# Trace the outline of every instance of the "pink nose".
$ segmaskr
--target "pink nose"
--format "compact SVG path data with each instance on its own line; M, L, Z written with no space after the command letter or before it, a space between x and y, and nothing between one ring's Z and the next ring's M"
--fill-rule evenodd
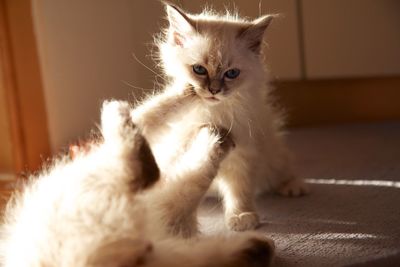
M221 88L213 88L209 87L209 91L212 92L210 93L214 95L220 92L221 90Z
M211 93L212 94L214 95L220 92L222 88L222 84L221 80L217 79L212 79L214 80L211 80L208 88Z

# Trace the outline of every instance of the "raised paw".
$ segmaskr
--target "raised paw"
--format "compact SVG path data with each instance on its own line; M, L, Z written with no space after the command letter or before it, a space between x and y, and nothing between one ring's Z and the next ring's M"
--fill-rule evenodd
M222 127L220 127L208 126L212 134L216 136L217 140L216 147L216 154L219 156L225 156L229 151L235 147L235 143L233 140L232 134L226 129Z
M188 85L188 86L184 88L183 92L183 96L188 97L193 97L197 95L197 93L195 91L194 87L192 85Z
M259 224L259 216L254 212L243 212L237 215L229 215L227 218L227 225L230 230L237 231L241 231L252 230L256 228Z
M238 252L234 255L235 265L233 266L248 266L253 267L270 266L274 257L275 245L272 239L267 238L257 233L248 233L249 236Z
M220 127L216 127L214 128L213 129L214 133L216 133L219 139L220 144L223 149L228 150L235 147L236 146L231 133L225 128Z
M216 127L209 124L205 124L200 126L196 137L194 142L192 142L196 147L197 154L209 155L210 160L217 166L226 156L231 149L235 147L235 143L234 142L231 134L225 129L220 127Z
M104 103L101 116L102 130L104 141L105 152L107 156L116 160L123 166L125 176L129 177L129 181L130 189L134 192L148 188L156 182L159 178L160 172L150 147L146 139L135 126L130 115L131 108L127 102L121 101L110 101Z
M304 180L299 178L294 178L282 184L280 188L276 191L281 195L287 197L297 197L305 195L309 193L310 192L309 188L307 184L305 184Z
M128 134L135 127L131 119L130 112L130 106L128 102L122 101L118 101L112 100L114 101L105 101L103 104L101 114L101 126L103 137L106 139L110 139L117 138L124 135Z

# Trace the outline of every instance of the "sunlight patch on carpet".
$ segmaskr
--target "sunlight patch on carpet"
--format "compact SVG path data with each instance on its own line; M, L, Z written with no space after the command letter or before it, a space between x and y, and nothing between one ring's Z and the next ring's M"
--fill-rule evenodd
M319 234L315 234L310 237L310 239L316 239L321 240L319 239L327 240L352 239L350 240L359 239L376 239L377 237L376 235L361 233L321 233Z
M339 185L344 185L365 186L370 186L389 187L400 188L400 182L396 181L380 180L354 180L334 179L306 179L305 181L308 183L314 184L318 184Z

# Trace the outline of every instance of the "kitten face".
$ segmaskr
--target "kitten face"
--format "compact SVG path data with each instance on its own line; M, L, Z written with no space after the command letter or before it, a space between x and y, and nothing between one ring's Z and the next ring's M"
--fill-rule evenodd
M217 17L204 14L196 15L188 15L178 8L171 6L167 6L168 19L170 23L167 41L160 46L162 60L167 74L193 87L198 95L202 97L207 103L214 104L224 101L234 94L239 94L244 90L249 90L263 72L263 65L259 55L263 36L265 30L271 20L270 16L264 17L252 22L236 20L228 17Z
M198 48L200 52L193 55L185 61L181 61L186 71L188 82L194 87L196 92L208 102L213 103L217 103L228 97L246 83L246 76L248 79L248 70L246 69L246 65L241 58L233 49L227 49L231 40L230 36L220 36L217 40L215 37L214 42L210 41L211 37L203 35L199 38L204 38L203 42L199 43L204 46ZM187 49L195 49L200 44L194 44L193 47ZM240 43L238 43L236 47L240 47ZM226 37L221 39L221 37Z

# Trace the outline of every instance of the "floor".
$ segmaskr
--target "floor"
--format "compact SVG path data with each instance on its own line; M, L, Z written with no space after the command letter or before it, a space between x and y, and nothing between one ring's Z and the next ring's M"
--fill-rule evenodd
M296 129L289 134L289 143L296 155L296 170L298 175L307 179L312 189L312 194L301 198L293 199L272 195L264 195L258 199L258 209L262 219L262 225L258 230L273 238L277 246L277 255L274 265L279 267L290 266L400 266L400 123L388 123L333 126L327 127ZM223 222L221 208L215 201L209 200L201 207L200 218L203 231L209 233L226 231Z

